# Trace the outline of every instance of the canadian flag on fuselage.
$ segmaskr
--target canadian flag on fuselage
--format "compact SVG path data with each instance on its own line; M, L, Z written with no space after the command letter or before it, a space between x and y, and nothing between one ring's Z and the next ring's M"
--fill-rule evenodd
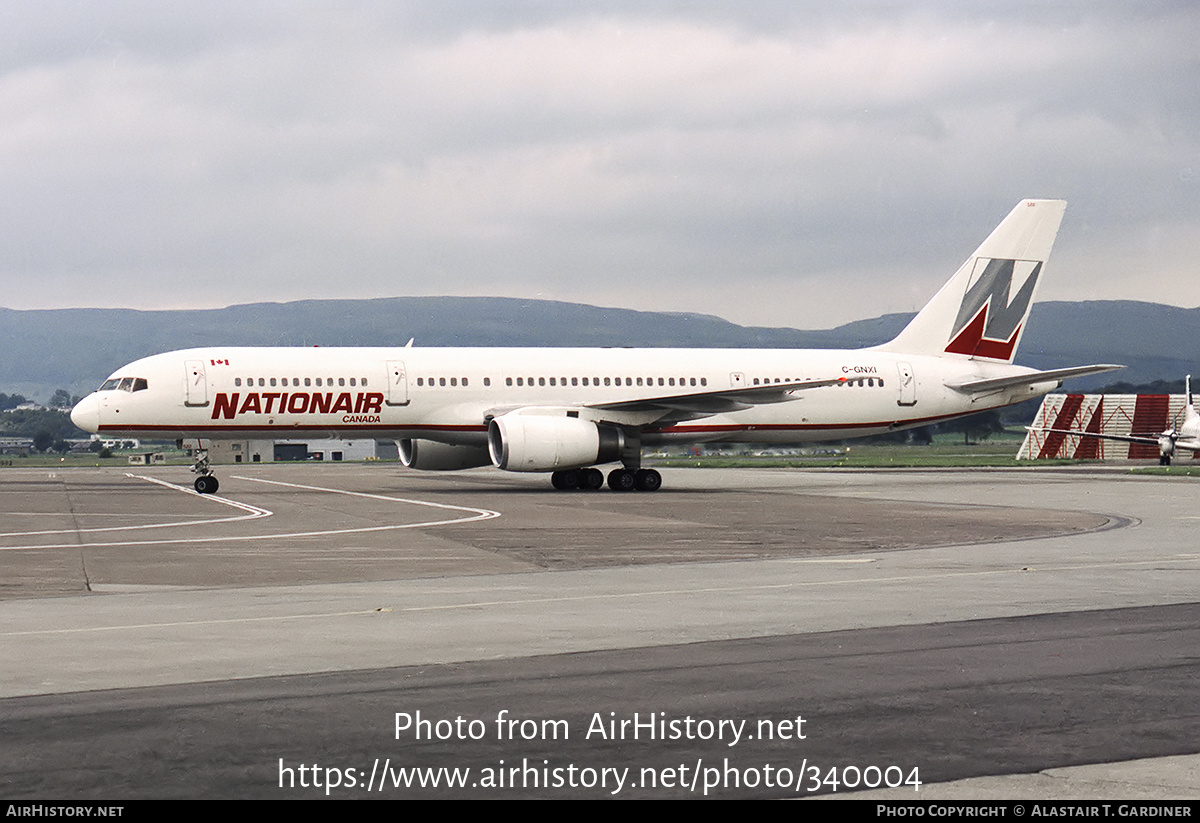
M916 354L963 356L993 362L1012 363L1040 281L1065 210L1065 200L1026 200L1017 205L925 307L894 340L878 348L883 350Z

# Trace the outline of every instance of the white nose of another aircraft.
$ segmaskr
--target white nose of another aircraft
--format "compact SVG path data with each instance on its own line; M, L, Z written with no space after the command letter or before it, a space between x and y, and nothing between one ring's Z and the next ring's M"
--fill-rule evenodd
M99 425L100 407L94 392L83 398L72 410L70 416L73 423L82 430L93 433L98 432Z

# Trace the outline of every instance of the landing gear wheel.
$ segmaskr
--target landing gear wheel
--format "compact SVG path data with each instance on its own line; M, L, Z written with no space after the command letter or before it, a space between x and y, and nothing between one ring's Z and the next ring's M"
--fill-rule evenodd
M600 489L604 483L604 475L600 470L593 468L581 469L578 486L581 489L594 491Z
M1164 454L1160 455L1159 464L1161 466L1171 466L1171 455Z
M566 470L562 471L557 471L552 474L551 481L554 488L560 490L572 490L580 487L581 473L577 470Z
M631 491L636 488L637 482L635 473L625 469L616 469L609 473L608 478L608 484L611 489L615 491Z
M640 491L656 491L662 486L662 479L660 473L653 469L642 469L635 472L636 489Z
M220 486L218 480L215 476L209 475L205 475L196 478L194 485L195 490L200 494L215 494Z

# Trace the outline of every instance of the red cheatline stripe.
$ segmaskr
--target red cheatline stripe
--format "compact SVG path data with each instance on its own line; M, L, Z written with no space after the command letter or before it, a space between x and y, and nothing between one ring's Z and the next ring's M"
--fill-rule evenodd
M131 425L101 426L100 430L114 433L131 432L166 432L175 433L196 432L231 433L246 432L269 433L281 438L291 439L289 434L299 432L341 432L346 431L365 432L426 431L462 432L487 432L487 425L420 425L398 424L338 424L316 425L248 425L234 423L226 425L195 425L181 426Z

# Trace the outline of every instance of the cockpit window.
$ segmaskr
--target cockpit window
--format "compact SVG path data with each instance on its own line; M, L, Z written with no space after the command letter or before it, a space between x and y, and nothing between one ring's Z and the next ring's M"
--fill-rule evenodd
M126 377L124 378L112 378L104 382L98 391L120 390L130 392L135 392L148 389L148 381L144 378L138 378Z

